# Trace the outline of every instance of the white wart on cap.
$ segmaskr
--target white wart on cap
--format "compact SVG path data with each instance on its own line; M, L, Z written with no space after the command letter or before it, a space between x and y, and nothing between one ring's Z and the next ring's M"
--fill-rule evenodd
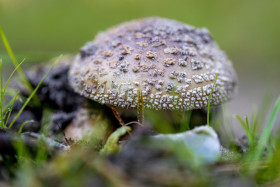
M183 23L167 19L159 18L144 18L146 19L136 20L119 25L97 35L94 41L87 43L81 50L73 64L69 73L69 79L75 91L86 97L94 100L100 103L123 108L136 108L138 103L142 103L145 108L155 109L186 110L198 109L207 106L208 100L216 74L218 77L212 96L211 105L217 105L231 98L235 91L237 80L232 64L224 53L212 39L207 29L198 29Z

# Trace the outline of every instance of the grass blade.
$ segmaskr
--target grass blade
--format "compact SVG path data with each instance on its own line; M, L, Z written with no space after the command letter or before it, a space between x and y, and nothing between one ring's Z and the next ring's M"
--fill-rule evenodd
M6 119L6 121L4 126L6 129L8 121L10 117L12 111L16 100L19 95L19 93L18 91L16 95L12 100L12 104L10 110L9 108L9 113Z
M0 34L2 38L4 45L12 61L16 68L19 64L12 50L6 37L2 28L0 26ZM22 78L27 79L22 69L20 68L19 67L18 72Z
M27 89L30 93L33 91L33 87L32 86L28 80L28 79L23 70L19 67L17 66L19 65L19 64L12 50L6 37L2 28L0 26L0 35L1 37L5 47L15 67L18 67L17 69L18 72L23 82ZM35 104L39 105L39 99L35 94L34 98L35 100Z
M2 94L12 96L12 97L16 95L17 91L16 89L10 88L12 89L7 88L5 91L5 94L3 90L2 93Z
M256 147L256 153L254 155L254 159L252 160L259 160L262 154L269 139L270 138L273 127L275 125L275 121L278 113L279 113L280 109L280 95L276 101L271 114L267 122L264 130L261 136L257 146Z
M252 129L254 137L258 136L256 135L259 134L260 134L260 130L263 123L264 124L265 117L267 116L269 108L270 107L272 103L273 97L272 95L267 93L263 98L260 107L258 107L259 109L255 115L255 119L253 123L253 129ZM252 117L253 119L253 116Z
M246 127L248 130L249 131L250 130L249 123L247 115L245 119L246 121Z
M215 79L215 80L211 90L211 92L209 96L208 106L207 113L207 124L209 127L210 123L209 121L211 120L209 120L210 118L210 103L213 92L213 90L215 86L217 79L217 73Z
M3 96L2 92L3 80L3 74L2 63L2 59L0 59L0 116L1 114L0 119L0 125L1 127L4 122L2 121L4 120L3 117Z
M8 110L3 113L4 115L3 114L3 119L6 119L6 117L8 114L10 110L11 109ZM3 124L3 126L4 126L4 125Z
M25 60L24 58L20 63L20 64L17 65L16 68L15 67L12 73L11 73L5 85L3 92L5 95L5 92L10 81L10 80L15 72L16 72L21 65Z
M249 128L248 118L246 116L246 122L238 115L236 115L236 117L239 122L243 128L244 132L245 130L246 137L247 137L250 149L250 150L252 149L254 144L253 142L253 138Z
M49 73L53 68L55 65L59 60L62 56L61 54L57 59L52 65L45 75L44 76L40 81L39 83L34 90L30 95L20 110L14 118L12 122L10 124L8 128L11 128L12 126L15 122L24 109L35 94L39 88L43 81Z
M190 121L192 113L192 110L187 110L189 111L184 111L183 118L183 119L180 125L180 132L181 132L185 131L190 130Z
M4 107L3 110L4 112L8 110L9 106L12 104L13 100L14 99L10 100Z
M19 134L21 133L23 129L26 124L34 122L34 120L28 120L24 122L23 122L20 127L18 131L18 135Z

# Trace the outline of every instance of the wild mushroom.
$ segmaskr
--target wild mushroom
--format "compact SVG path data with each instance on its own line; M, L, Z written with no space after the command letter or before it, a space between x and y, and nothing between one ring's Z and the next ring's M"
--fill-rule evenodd
M99 33L92 42L88 42L81 50L71 67L69 74L69 80L75 91L86 97L96 101L113 107L130 108L136 108L140 105L145 108L153 109L157 110L161 109L170 110L186 110L199 109L207 106L208 100L215 77L217 75L217 81L212 95L211 104L217 105L231 98L235 91L237 80L236 75L231 63L223 52L213 40L206 28L200 29L172 20L154 17L127 22L109 29L107 31Z

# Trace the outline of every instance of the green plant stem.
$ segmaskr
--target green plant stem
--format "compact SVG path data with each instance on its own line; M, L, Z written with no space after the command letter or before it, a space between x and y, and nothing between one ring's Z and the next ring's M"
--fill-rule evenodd
M207 124L209 127L210 123L210 119L209 121L210 117L210 105L211 99L213 92L213 90L215 86L217 79L217 73L216 75L215 80L211 90L211 92L209 96L208 106L207 113Z

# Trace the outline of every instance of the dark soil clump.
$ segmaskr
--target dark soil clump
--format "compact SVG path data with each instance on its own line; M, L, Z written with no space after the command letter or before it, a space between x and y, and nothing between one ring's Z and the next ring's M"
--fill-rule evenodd
M40 106L32 105L32 104L26 108L17 120L12 129L16 131L20 128L20 126L24 121L32 119L35 122L30 123L23 128L23 132L38 132L41 128L43 109L47 108L55 112L52 117L53 124L51 128L51 132L52 134L62 130L70 123L73 118L75 112L79 107L83 106L86 100L82 97L75 93L69 84L67 76L69 69L70 58L66 58L60 63L55 66L45 79L39 88L36 95L37 95L39 99L41 104ZM47 72L51 65L49 64L45 64L34 68L27 72L27 76L29 81L34 88L38 85L40 81ZM22 107L23 103L16 101L15 106L13 111L9 123L20 109ZM16 83L17 87L19 88L20 92L23 96L28 97L29 93L22 84Z

